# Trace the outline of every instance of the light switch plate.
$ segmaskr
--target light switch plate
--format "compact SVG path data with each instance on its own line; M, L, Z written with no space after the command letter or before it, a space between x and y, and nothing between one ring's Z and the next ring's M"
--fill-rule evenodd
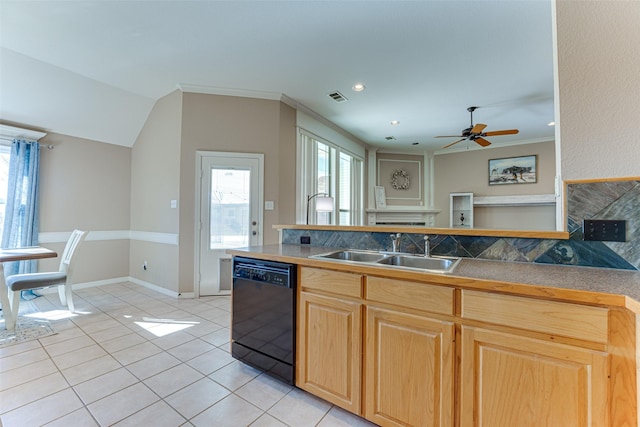
M587 219L583 219L583 232L585 241L607 241L626 242L626 220L609 220Z

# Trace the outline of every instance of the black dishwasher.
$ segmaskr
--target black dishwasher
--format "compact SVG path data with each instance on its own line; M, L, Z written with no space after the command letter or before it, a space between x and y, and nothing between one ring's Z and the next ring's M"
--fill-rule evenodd
M270 375L290 384L294 384L295 334L295 297L296 265L241 257L234 257L233 264L232 315L232 356Z

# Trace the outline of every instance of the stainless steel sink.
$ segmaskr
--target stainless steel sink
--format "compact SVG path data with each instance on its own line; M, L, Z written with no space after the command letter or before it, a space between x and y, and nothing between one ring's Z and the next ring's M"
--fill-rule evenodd
M390 255L378 261L376 263L424 270L446 273L453 271L462 258L452 258L426 257L403 255Z
M348 250L342 250L334 252L312 256L313 258L330 259L347 261L360 262L375 262L384 258L385 254L378 252L370 251Z
M445 257L427 257L414 255L405 253L401 253L378 251L369 251L361 250L345 249L327 253L309 256L311 258L350 263L388 266L394 268L416 270L434 273L450 273L454 270L461 260L461 258Z

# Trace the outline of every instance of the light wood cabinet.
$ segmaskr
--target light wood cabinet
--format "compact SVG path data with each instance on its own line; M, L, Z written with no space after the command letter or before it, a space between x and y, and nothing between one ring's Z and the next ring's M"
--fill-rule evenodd
M365 417L381 426L452 426L454 417L453 408L454 350L454 323L421 316L402 313L398 311L367 306L366 313L365 382Z
M344 295L360 294L361 276L313 269L302 269L298 305L296 383L298 387L354 413L361 414L362 304L359 300L352 300ZM341 296L321 295L305 290L305 285L312 290L332 291Z
M454 421L454 376L455 354L454 347L455 327L452 316L454 312L454 289L421 283L370 276L366 278L365 298L366 302L364 368L365 373L364 406L365 418L382 426L452 426ZM433 318L435 314L443 315L441 319Z
M460 426L606 426L637 425L638 355L635 344L640 338L640 321L631 312L616 308L483 291L405 280L301 267L298 293L297 386L382 426Z
M543 341L482 328L462 326L460 404L460 426L559 426L563 427L578 426L608 426L608 357L606 353L564 344Z

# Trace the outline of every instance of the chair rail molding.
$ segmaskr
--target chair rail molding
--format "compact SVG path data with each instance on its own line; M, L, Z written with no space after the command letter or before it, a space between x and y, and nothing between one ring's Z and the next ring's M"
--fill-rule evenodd
M130 230L88 230L89 232L86 241L128 240L134 240L173 245L178 245L178 234L174 233L169 233L149 232ZM39 244L54 243L59 243L66 242L72 231L67 232L43 232L39 233Z

